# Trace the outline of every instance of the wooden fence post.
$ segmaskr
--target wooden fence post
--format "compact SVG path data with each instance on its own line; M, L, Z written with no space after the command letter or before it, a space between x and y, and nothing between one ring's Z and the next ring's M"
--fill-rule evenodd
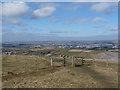
M82 57L82 61L81 59L82 63L83 66L84 64L84 62Z
M51 66L52 68L53 64L52 61L53 63L53 58L51 56Z
M72 55L72 67L74 67L74 57Z
M93 67L96 68L96 64L95 59L93 59L93 63L91 63L95 66Z
M108 58L106 62L106 67L108 68L109 65Z
M65 57L63 57L64 59L64 68L65 66L66 61L65 63Z

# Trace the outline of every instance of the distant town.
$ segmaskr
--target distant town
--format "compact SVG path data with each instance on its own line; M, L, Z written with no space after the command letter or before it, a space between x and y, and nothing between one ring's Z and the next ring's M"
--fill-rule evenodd
M25 42L6 42L2 43L2 54L5 55L17 54L20 53L21 50L25 50L25 53L27 49L28 52L25 54L31 53L29 52L34 52L44 50L51 50L56 48L60 48L75 49L79 49L94 50L117 50L118 48L118 41L29 41Z

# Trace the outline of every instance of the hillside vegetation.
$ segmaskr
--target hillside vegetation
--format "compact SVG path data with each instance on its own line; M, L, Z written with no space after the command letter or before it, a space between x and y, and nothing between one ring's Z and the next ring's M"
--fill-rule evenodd
M117 88L118 86L118 77L117 79L118 71L117 67L118 65L116 61L118 60L111 61L110 59L109 61L109 65L107 68L106 63L107 59L102 59L97 57L93 52L91 56L89 53L83 53L80 55L86 56L84 57L89 57L89 56L93 57L93 55L96 56L96 65L94 66L85 66L87 65L72 67L71 65L65 66L67 67L61 66L57 66L57 64L52 67L50 65L50 57L43 56L27 55L3 55L3 88ZM99 55L100 57L101 53L100 53L96 55ZM61 53L62 53L62 51L58 52ZM69 53L68 53L69 55L71 54ZM103 56L103 53L102 54Z

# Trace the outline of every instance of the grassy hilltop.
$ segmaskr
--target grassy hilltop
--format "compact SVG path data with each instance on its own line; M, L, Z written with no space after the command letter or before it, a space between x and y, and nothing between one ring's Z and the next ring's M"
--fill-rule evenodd
M82 56L85 58L92 58L94 55L94 58L96 58L96 66L85 66L85 65L78 67L73 67L70 65L66 66L65 69L62 65L61 67L54 64L54 65L52 68L50 65L50 58L46 56L28 55L3 55L3 88L27 88L109 88L114 88L118 86L118 82L117 73L118 75L117 66L117 60L109 60L109 65L110 66L106 67L106 59L101 59L98 57L96 56L104 55L109 55L103 52L98 52L94 51L90 52L81 52L83 53L77 52L69 52L69 50L65 49L66 50L62 49L61 50L56 50L56 56L60 54L64 54L66 55L73 56L77 55L78 56ZM110 57L112 58L113 57L114 59L114 56Z

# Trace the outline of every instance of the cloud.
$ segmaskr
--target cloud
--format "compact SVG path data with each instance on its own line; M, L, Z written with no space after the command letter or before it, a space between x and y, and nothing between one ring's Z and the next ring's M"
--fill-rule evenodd
M5 29L7 28L2 28L2 33L11 32L13 32L13 28Z
M53 39L57 40L56 36L54 34L54 36L50 34L42 35L44 34L37 33L23 32L15 31L17 32L7 32L2 34L2 37L3 41L40 41L49 40L53 40Z
M15 18L4 18L2 19L3 25L21 25L19 26L24 25L20 20L21 19Z
M57 9L54 7L45 7L43 8L38 9L34 11L33 12L33 16L36 18L42 18L47 17L51 15L52 15L52 13Z
M54 16L49 17L52 19L49 21L54 22L59 22L58 18Z
M0 18L2 15L2 4L0 2Z
M84 18L76 20L77 23L84 23L91 22L95 23L100 22L110 22L104 18L100 17L96 17L94 18L89 19L91 18ZM72 20L72 22L73 22L73 21Z
M55 34L64 33L69 33L66 31L54 30L56 31L50 31L49 33Z
M81 24L82 23L89 23L87 22L91 23L95 23L104 22L110 22L104 18L100 17L96 17L94 18L83 18L75 20L69 20L68 22L64 22L64 24L68 25L66 24L79 23ZM99 28L103 26L95 26L95 28Z
M105 26L99 25L98 25L93 28L103 28Z
M59 40L63 41L67 40L65 41L72 40L77 40L75 41L84 40L118 40L118 34L107 35L103 35L91 36L77 37L71 37L73 36L69 37L65 37L52 35L42 35L39 33L34 33L20 32L13 32L15 33L12 32L10 33L3 33L2 36L3 42L6 41L58 41Z
M7 3L3 3L2 6L2 12L3 10L2 15L5 16L19 16L25 14L29 9L29 7L26 3L22 2L9 2Z
M113 31L118 31L118 27L111 27L113 28L109 28L108 30Z
M71 24L71 22L66 22L63 24L67 24L65 25L70 24Z
M51 22L58 22L60 21L56 19L52 19L54 20L51 20Z
M49 2L50 3L40 3L40 8L49 7L58 7L62 6L62 4Z
M76 21L79 23L85 23L90 21L90 19L82 18L84 19L80 19Z
M82 7L82 4L77 2L72 2L74 3L71 3L67 5L65 5L67 4L63 5L64 9L69 10L76 10Z
M78 2L73 2L68 4L60 3L54 3L50 2L48 3L42 3L40 4L40 8L49 7L57 7L55 8L60 7L61 7L67 10L77 10L79 7L80 9L82 4Z
M112 10L108 9L113 5L115 4L111 3L96 3L98 4L93 4L91 8L91 10L98 12L103 12L107 14L112 13Z
M101 17L95 17L97 18L93 18L91 21L95 23L98 22L107 22L109 21Z

